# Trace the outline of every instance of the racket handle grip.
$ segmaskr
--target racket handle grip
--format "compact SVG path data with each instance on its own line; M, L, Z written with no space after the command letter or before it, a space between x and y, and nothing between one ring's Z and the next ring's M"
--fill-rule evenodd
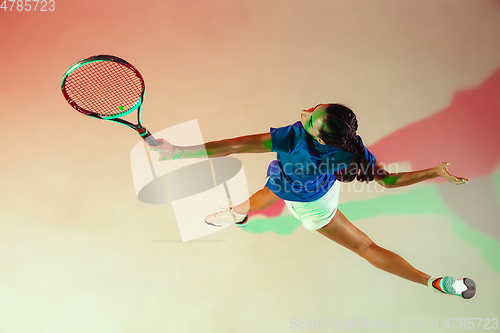
M159 144L156 140L147 129L143 128L139 128L138 131L141 136L146 142L149 146L158 146Z

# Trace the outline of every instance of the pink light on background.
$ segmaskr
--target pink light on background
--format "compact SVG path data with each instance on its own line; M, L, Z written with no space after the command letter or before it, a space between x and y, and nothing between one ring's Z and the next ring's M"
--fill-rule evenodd
M500 145L500 69L498 69L482 84L478 87L457 92L453 97L450 106L428 117L404 127L386 136L374 144L369 146L370 151L383 163L400 162L407 161L411 163L412 169L423 169L431 167L443 161L451 162L450 172L469 178L492 173L498 164L500 157L499 151Z
M364 141L382 163L411 161L412 168L429 167L448 158L453 172L469 177L490 172L497 161L498 133L492 130L497 113L491 103L498 88L498 72L477 88L500 64L498 0L368 1L318 0L286 1L258 0L141 1L109 0L56 1L55 13L0 12L0 108L2 128L0 132L0 251L0 332L120 333L125 331L164 332L288 332L290 318L347 320L355 314L373 320L417 320L495 316L500 291L492 289L468 303L438 295L381 272L331 242L301 228L285 237L275 233L252 234L233 227L198 242L183 244L171 208L141 204L136 198L130 173L129 150L141 139L123 126L86 118L68 106L60 91L61 76L71 63L94 54L112 54L126 59L139 69L147 82L143 124L153 131L198 118L205 142L261 132L295 122L301 108L323 101L339 101L352 107L358 115ZM471 274L483 286L498 285L498 274L482 261L480 254L453 233L445 217L406 215L402 218L378 216L358 225L378 243L392 249L426 272ZM251 194L262 187L271 154L241 155ZM472 186L484 192L479 180L459 188L443 183L448 199L471 202ZM273 218L282 213L282 200L261 215ZM496 210L485 209L484 223L496 223ZM355 193L344 193L346 202L362 198ZM474 87L456 94L452 102L445 100L464 87ZM462 260L448 260L460 252ZM480 142L488 148L477 152ZM480 124L476 114L488 120ZM422 132L434 138L426 141ZM436 260L436 248L443 259ZM459 191L471 193L466 199ZM466 119L447 119L449 115Z

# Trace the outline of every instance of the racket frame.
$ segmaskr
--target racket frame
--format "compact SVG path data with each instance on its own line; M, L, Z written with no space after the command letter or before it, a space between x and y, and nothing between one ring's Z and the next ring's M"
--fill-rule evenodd
M138 132L141 137L145 140L148 145L153 146L159 145L156 140L146 128L142 126L141 119L141 109L144 97L145 89L145 85L143 77L137 69L125 60L115 56L109 55L96 55L77 61L67 69L63 75L61 82L61 89L65 99L74 109L83 114L94 118L111 121L122 124ZM69 96L65 88L65 83L69 75L78 68L89 63L95 62L99 62L102 61L111 61L125 66L132 70L137 77L142 81L142 90L140 98L134 106L118 114L110 116L102 116L96 113L78 106ZM137 118L138 124L136 125L126 120L118 118L131 113L137 109Z

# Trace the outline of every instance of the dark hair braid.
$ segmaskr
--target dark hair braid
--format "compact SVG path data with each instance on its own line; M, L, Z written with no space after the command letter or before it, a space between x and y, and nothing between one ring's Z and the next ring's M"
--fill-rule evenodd
M352 182L356 177L358 181L364 182L368 182L374 179L373 169L365 158L365 150L360 138L356 133L358 126L357 120L353 111L346 107L340 104L329 104L329 106L325 109L326 113L324 125L319 129L320 137L327 144L353 154L353 158L349 166L334 173L337 179L343 182Z

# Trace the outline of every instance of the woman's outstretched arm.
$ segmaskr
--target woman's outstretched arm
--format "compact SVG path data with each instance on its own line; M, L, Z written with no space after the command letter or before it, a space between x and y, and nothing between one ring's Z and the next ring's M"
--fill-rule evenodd
M208 142L203 145L189 146L175 146L162 139L156 140L161 144L158 146L149 147L151 151L158 153L160 161L174 159L197 158L205 156L205 150L208 157L220 157L240 153L258 153L271 152L272 145L270 132L261 134L251 135L216 141Z
M382 186L389 188L395 188L410 185L433 178L441 177L445 178L449 182L457 185L467 183L467 179L451 175L447 169L450 163L444 162L433 168L423 170L407 172L390 173L384 169L383 165L378 161L375 166L375 181Z

